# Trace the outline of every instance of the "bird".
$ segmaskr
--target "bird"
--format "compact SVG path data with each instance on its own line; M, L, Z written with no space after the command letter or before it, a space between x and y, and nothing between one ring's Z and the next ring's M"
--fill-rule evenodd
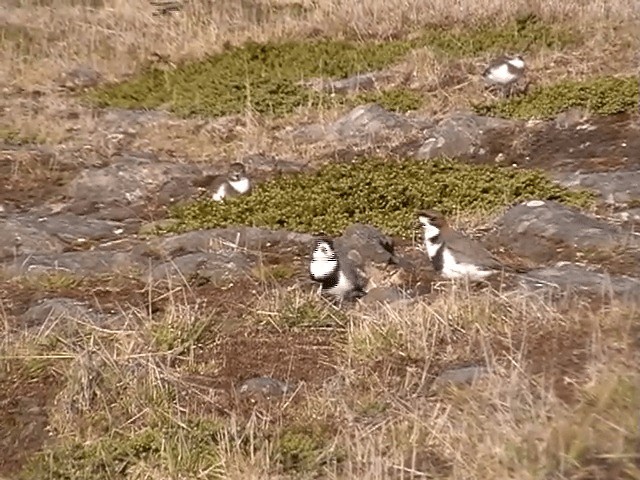
M418 220L422 227L424 235L424 242L427 253L435 271L443 277L452 280L464 278L474 281L480 281L499 271L515 271L510 267L506 266L493 257L491 253L478 242L463 235L450 227L445 217L440 212L433 210L421 210L417 212Z
M526 66L524 59L520 54L514 56L501 56L492 60L482 74L483 77L486 82L493 85L498 85L502 87L503 96L511 92L511 87L524 75Z
M211 199L215 201L220 202L227 198L234 197L249 193L252 187L251 182L247 174L245 166L239 162L234 162L229 167L226 175L209 175L197 182L197 186L201 187L211 193Z
M311 279L321 284L321 290L340 302L355 300L363 297L366 293L364 289L367 283L364 273L356 266L355 257L350 251L348 255L339 255L334 245L333 240L323 235L314 239L309 271Z

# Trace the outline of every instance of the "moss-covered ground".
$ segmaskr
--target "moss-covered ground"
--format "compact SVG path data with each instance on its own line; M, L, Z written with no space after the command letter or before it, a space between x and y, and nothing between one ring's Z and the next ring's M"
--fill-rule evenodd
M351 223L360 222L374 224L390 234L411 237L414 211L420 208L436 208L447 214L460 212L473 213L490 213L513 202L531 199L551 199L585 207L593 198L588 192L568 190L554 183L539 171L490 166L476 166L448 159L395 161L387 159L373 158L351 163L328 164L311 173L284 175L258 185L251 194L219 203L205 199L173 209L172 216L180 222L171 226L171 232L243 224L285 229L303 232L324 232L328 234L338 234Z
M211 56L200 61L186 63L173 69L151 68L123 82L101 86L89 93L89 99L100 107L143 108L164 107L181 115L196 115L219 116L241 113L248 110L263 114L283 115L303 106L332 106L345 101L343 96L330 97L306 88L303 81L318 77L338 79L359 73L379 70L397 62L411 50L427 46L443 57L457 58L485 53L497 53L507 49L560 47L576 40L578 33L546 25L534 16L526 16L498 27L485 25L468 28L452 29L436 27L423 31L409 39L385 41L319 40L291 40L263 43L248 43ZM380 101L391 108L400 110L420 106L418 94L366 94L365 101Z

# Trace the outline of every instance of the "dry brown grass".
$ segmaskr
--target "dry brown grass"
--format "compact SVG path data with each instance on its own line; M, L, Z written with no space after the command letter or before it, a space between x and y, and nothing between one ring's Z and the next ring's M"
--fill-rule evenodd
M111 460L110 451L125 436L166 427L159 450L147 460L131 459L121 476L130 479L200 478L294 478L292 447L304 457L298 473L308 479L313 471L325 478L557 479L640 478L638 311L632 306L598 302L599 307L583 304L577 298L560 299L494 292L453 291L399 309L358 309L343 316L298 287L287 290L261 270L259 287L236 286L231 289L157 291L126 286L108 292L120 315L113 325L97 325L87 318L50 319L34 331L15 329L16 312L34 299L3 288L0 387L3 391L0 429L6 457L0 464L10 477L40 449L71 443L82 458L69 461L69 451L40 465L42 469ZM444 0L301 1L306 13L282 6L293 1L270 1L279 7L267 15L252 2L214 1L210 10L196 0L183 13L153 17L153 6L138 0L9 0L0 5L0 128L17 132L23 139L56 147L51 160L35 164L14 155L6 178L33 177L34 192L68 149L76 152L75 163L105 158L121 150L153 150L161 155L210 162L260 151L305 161L331 151L335 144L304 146L274 132L305 122L329 122L341 111L302 111L271 124L250 114L222 120L186 120L160 114L129 135L125 121L89 110L57 87L58 77L78 65L94 67L108 81L132 74L157 52L174 62L216 52L226 43L312 35L390 38L431 23L452 25L511 19L524 11L589 32L586 42L570 51L539 51L530 58L532 75L543 83L595 74L636 72L638 1L465 0L454 3ZM467 58L443 63L427 48L413 52L391 70L430 99L424 111L439 115L486 95L473 76L487 58ZM262 374L304 383L285 399L253 405L235 397L231 384ZM431 388L434 376L444 369L474 362L490 367L491 373L472 386L453 389ZM300 444L283 448L282 437L314 427L323 433L297 437ZM215 429L204 453L192 435ZM486 226L487 218L458 218L455 225ZM30 286L51 296L60 294L66 286ZM91 299L101 294L95 286L77 294ZM151 308L160 297L166 303L160 312ZM47 478L42 470L25 478ZM85 471L66 478L89 478ZM197 302L203 297L211 301L206 308ZM145 301L130 300L133 291Z
M143 460L132 456L121 478L295 478L296 473L307 479L313 471L328 479L437 478L448 479L639 478L640 460L637 456L640 389L637 313L633 307L608 303L594 308L573 297L554 300L546 296L452 289L434 300L403 307L353 310L345 317L301 290L268 290L255 302L248 302L248 311L254 311L249 330L229 330L222 335L216 309L191 303L192 293L173 290L162 313L150 314L145 309L124 307L120 321L110 325L97 325L87 318L52 319L33 332L5 331L1 354L16 383L10 389L20 391L33 382L45 399L51 448L69 442L81 442L73 464L64 454L40 465L39 478L64 466L74 472L69 478L82 478L83 462L110 462L110 444L124 435L166 427L162 452ZM282 399L253 404L237 400L223 378L236 382L260 373L303 384ZM485 365L491 371L470 386L434 387L433 379L441 370L467 364ZM204 455L191 435L216 424L215 436ZM282 443L294 431L317 443ZM240 352L221 347L230 342L250 348ZM103 460L90 445L101 445ZM324 338L330 342L307 342L311 338ZM268 338L268 351L257 352Z
M94 68L108 81L123 78L148 63L155 53L175 62L217 52L226 44L238 44L248 39L260 40L317 35L363 38L388 38L409 33L427 24L446 24L455 28L487 21L498 23L526 12L532 12L549 21L570 25L588 33L587 41L568 52L540 51L530 57L532 78L544 84L564 78L580 78L588 74L634 72L639 8L634 0L581 2L490 0L458 2L454 8L446 1L405 0L353 2L343 1L207 1L192 0L181 12L164 16L153 16L154 8L146 2L122 0L87 1L51 0L21 0L0 6L0 31L5 36L0 53L0 87L13 94L4 104L0 127L18 131L22 137L42 143L76 145L83 142L105 150L107 155L117 126L102 126L92 112L58 91L57 81L78 64ZM115 147L143 149L151 148L160 152L186 154L190 158L214 160L226 155L236 157L249 152L260 151L309 159L330 145L301 146L284 136L278 139L272 132L284 126L314 121L329 121L340 112L311 110L301 112L275 124L265 125L261 119L247 114L231 120L214 121L160 119L152 122L133 138L119 141ZM487 58L468 58L441 64L427 47L412 53L402 63L390 69L400 78L412 77L410 84L428 99L424 111L431 114L441 114L487 97L477 76ZM27 99L19 91L40 91L38 98Z

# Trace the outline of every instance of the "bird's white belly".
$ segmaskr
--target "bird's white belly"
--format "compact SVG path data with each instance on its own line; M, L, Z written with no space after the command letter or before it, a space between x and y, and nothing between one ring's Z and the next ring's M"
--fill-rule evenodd
M510 72L507 64L504 64L490 71L488 75L489 80L501 84L506 84L515 81L518 77L518 76Z
M466 277L477 280L483 279L494 273L494 271L487 269L482 269L475 265L467 263L461 263L457 262L449 250L445 249L443 253L443 261L442 276L448 279L457 279Z
M318 279L322 279L327 277L333 273L336 267L336 261L320 260L315 260L310 263L310 273L312 277Z
M212 198L213 200L219 202L223 200L226 195L226 186L227 185L223 184L218 187L218 189L213 193Z
M339 280L337 285L328 290L332 295L343 296L349 292L353 289L353 285L351 283L341 270L339 276Z
M241 194L248 192L250 185L249 179L247 178L243 178L243 179L236 181L230 181L229 183L232 188L237 192Z

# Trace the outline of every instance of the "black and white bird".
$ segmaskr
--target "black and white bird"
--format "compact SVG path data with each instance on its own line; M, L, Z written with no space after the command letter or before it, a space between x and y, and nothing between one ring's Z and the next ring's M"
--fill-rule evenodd
M466 278L473 281L482 280L500 271L516 271L512 268L505 266L500 262L480 243L463 235L450 227L442 213L432 210L422 210L417 213L418 220L422 226L426 251L435 271L447 279L457 279Z
M230 165L226 175L208 175L198 182L198 186L204 188L211 195L211 199L218 202L222 201L226 198L234 197L249 193L252 187L251 182L247 174L245 166L239 162L235 162Z
M521 55L517 55L512 57L508 56L502 56L494 59L489 63L488 67L484 70L482 75L487 84L500 86L504 95L506 96L511 93L512 86L524 76L526 67L525 61Z
M332 240L324 235L315 239L309 268L310 278L321 284L322 292L327 293L339 301L346 301L358 299L365 295L364 289L367 283L364 273L356 266L354 261L347 255L339 255Z

